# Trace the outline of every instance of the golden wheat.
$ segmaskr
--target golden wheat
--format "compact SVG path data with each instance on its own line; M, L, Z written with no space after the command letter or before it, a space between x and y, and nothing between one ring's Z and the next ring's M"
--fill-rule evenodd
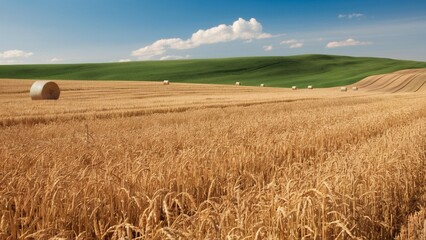
M1 80L5 83L0 91L0 142L0 238L135 239L330 239L394 239L412 215L426 205L426 155L426 102L424 93L402 94L377 94L363 92L340 94L334 89L300 90L248 87L173 84L165 88L159 83L111 82L58 82L63 90L60 100L53 102L32 102L25 90L30 81Z

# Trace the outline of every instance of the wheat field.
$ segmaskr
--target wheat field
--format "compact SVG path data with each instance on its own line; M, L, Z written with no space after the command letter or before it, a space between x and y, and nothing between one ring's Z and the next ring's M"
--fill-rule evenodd
M408 239L415 217L424 214L426 203L426 93L382 93L359 91L340 92L340 88L300 90L254 87L172 83L166 86L156 82L117 82L57 81L62 91L59 101L31 101L28 94L32 80L0 80L0 239L396 239ZM421 229L418 236L425 236Z

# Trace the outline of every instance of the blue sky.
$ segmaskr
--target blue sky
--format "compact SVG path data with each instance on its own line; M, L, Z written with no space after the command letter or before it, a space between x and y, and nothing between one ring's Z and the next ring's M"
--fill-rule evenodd
M362 56L383 57L426 61L426 1L392 0L363 0L341 1L331 0L289 1L211 0L207 1L185 0L176 1L164 0L118 0L114 1L100 0L0 0L0 64L56 63L105 62L232 57L243 56L285 56L311 53Z

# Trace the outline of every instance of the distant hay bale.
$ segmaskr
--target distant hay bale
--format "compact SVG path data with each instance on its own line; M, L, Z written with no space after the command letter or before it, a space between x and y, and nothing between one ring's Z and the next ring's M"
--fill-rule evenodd
M262 84L260 84L260 87L264 87L265 86L262 82Z
M342 87L339 89L343 92L346 92L347 91L347 87Z
M163 83L163 85L169 85L169 80L164 80Z
M235 85L240 86L242 84L240 82L236 82Z
M358 89L359 88L355 86L353 87L352 88L353 91L357 91Z
M297 90L297 86L292 86L292 90Z
M58 99L60 95L60 89L58 85L54 82L50 81L37 81L32 84L30 91L30 95L32 100L45 100L49 99L54 100Z
M308 89L313 89L313 87L314 86L310 85L309 84Z

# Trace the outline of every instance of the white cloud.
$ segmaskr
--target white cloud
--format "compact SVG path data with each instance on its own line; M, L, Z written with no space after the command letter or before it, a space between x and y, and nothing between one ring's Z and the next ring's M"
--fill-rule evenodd
M360 18L364 16L364 14L360 13L353 13L349 14L339 14L338 17L339 18L353 19L354 18Z
M273 46L271 45L267 46L263 46L264 51L272 51L273 50Z
M293 39L289 40L284 40L279 44L293 44L299 42L297 40Z
M301 48L304 44L299 42L299 43L292 44L288 47L291 48L293 49L294 48Z
M342 41L337 41L329 42L326 46L326 48L334 48L341 47L354 46L369 45L373 43L369 42L366 42L358 41L354 39L349 38L349 39Z
M18 64L22 62L20 61L19 61L12 59L2 60L0 57L0 65L9 65Z
M190 55L181 56L171 55L166 55L168 56L164 56L159 59L162 60L176 60L189 59L190 57Z
M130 59L122 59L118 60L118 62L129 62L133 60Z
M197 47L189 40L183 41L182 39L178 38L173 38L171 39L161 39L157 41L152 44L134 51L132 53L133 56L139 57L140 60L150 59L153 57L161 55L165 53L166 53L167 49L176 49L180 50L192 48Z
M27 52L20 50L6 50L8 51L0 52L0 58L7 59L25 58L27 58L33 55L33 53L31 52Z
M282 45L286 45L289 47L287 48L292 48L292 49L296 48L300 48L304 45L303 40L289 39L291 40L285 40L280 43Z
M149 45L132 52L132 56L135 56L142 60L151 59L154 57L162 55L166 53L170 49L180 50L196 48L202 45L220 43L238 40L242 40L249 41L255 39L261 39L274 37L270 34L264 33L262 25L254 17L247 21L242 18L240 18L231 25L221 24L212 28L204 30L202 29L192 34L191 38L184 40L180 38L161 39Z
M50 62L58 62L63 61L63 59L55 57L51 59L50 58Z

